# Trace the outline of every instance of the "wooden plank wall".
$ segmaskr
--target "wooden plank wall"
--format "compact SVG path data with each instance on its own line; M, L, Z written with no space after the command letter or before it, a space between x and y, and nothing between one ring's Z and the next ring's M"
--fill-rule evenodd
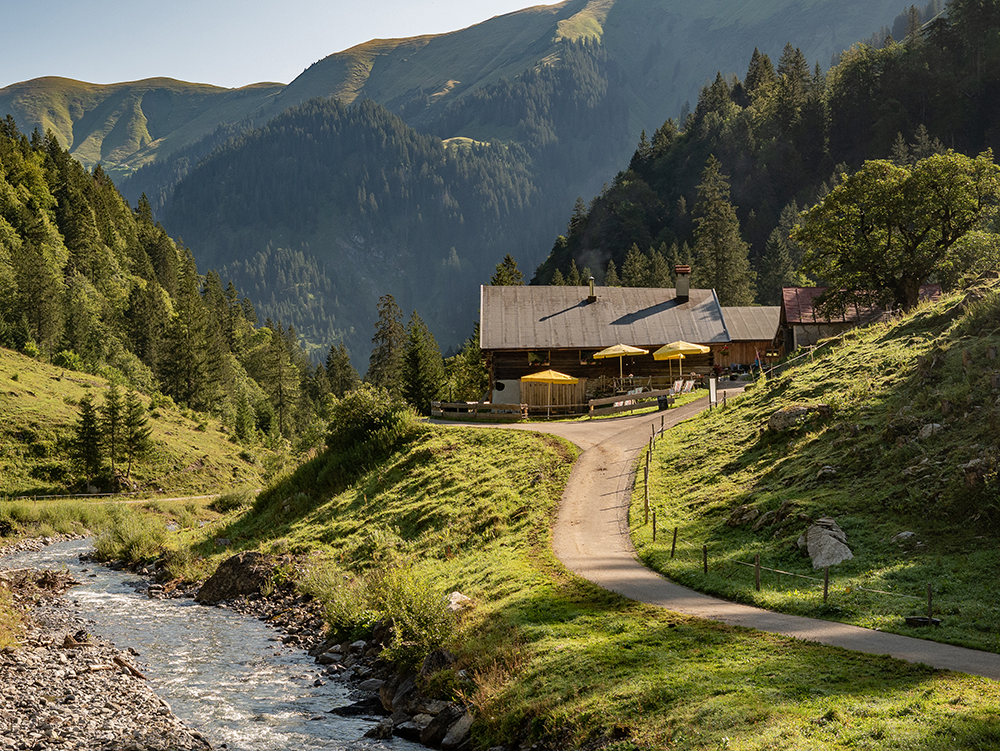
M576 384L551 384L551 406L556 407L578 407L587 404L586 393L586 379L582 379ZM549 406L549 384L525 382L520 383L521 403L531 406Z

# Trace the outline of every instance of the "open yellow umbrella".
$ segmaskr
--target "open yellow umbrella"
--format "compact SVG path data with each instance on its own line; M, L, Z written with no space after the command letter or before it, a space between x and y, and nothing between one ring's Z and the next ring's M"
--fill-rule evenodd
M619 343L598 352L592 356L596 359L601 359L615 357L619 358L620 368L620 378L623 377L622 358L627 355L635 355L648 354L648 350L624 344Z
M682 369L680 366L680 361L684 359L686 355L679 353L667 356L658 358L655 359L672 361L673 360L678 360L679 364L679 372L678 374L680 377ZM672 378L672 366L670 366L668 370L668 377Z
M655 360L671 360L676 359L679 361L690 355L702 354L706 354L710 352L710 347L702 345L694 344L684 341L676 341L663 346L652 354Z
M658 360L673 359L679 354L686 356L700 354L707 354L711 351L710 347L683 341L676 341L665 345L653 353L654 359Z
M521 382L540 383L548 383L547 408L547 416L550 411L551 403L551 386L553 383L562 384L575 384L579 382L579 379L563 373L549 369L545 371L521 377Z

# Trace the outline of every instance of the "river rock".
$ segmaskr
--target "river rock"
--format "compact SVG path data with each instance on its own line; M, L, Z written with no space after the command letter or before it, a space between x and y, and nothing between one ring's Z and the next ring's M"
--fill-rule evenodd
M832 517L822 517L809 527L798 540L797 544L800 549L805 549L812 560L814 570L836 565L842 562L853 558L853 553L847 545L847 536Z
M444 707L438 712L422 731L420 737L420 744L434 748L440 746L452 725L464 714L464 710L453 704L447 703Z
M441 747L442 751L455 751L469 739L472 725L474 719L471 713L465 712L454 722L441 742Z
M270 557L255 551L245 551L225 560L199 590L195 598L197 602L204 604L212 604L228 600L233 600L241 596L258 594L269 585L274 564Z

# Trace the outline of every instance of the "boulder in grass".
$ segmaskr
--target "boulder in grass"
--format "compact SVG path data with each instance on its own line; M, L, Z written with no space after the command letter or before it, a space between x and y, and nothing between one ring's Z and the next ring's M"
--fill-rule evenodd
M847 535L831 517L822 517L812 524L799 539L797 544L800 549L804 549L812 560L814 570L821 569L832 566L853 558L853 553L847 545Z

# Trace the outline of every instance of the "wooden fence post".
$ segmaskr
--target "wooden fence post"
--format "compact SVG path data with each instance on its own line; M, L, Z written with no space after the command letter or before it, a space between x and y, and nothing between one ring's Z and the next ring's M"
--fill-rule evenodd
M760 556L758 552L755 556L755 583L756 591L760 592L761 584L761 577Z
M676 546L678 533L678 528L676 525L673 531L673 537L670 556L672 560L675 555Z
M927 585L927 594L928 612L927 610L928 625L931 625L932 621L932 588L930 582Z
M828 566L824 568L824 581L823 600L826 604L828 597L829 573L829 568Z
M655 543L657 535L656 513L654 509L652 516L652 539Z
M703 570L706 575L708 572L708 557L707 544L703 544Z

